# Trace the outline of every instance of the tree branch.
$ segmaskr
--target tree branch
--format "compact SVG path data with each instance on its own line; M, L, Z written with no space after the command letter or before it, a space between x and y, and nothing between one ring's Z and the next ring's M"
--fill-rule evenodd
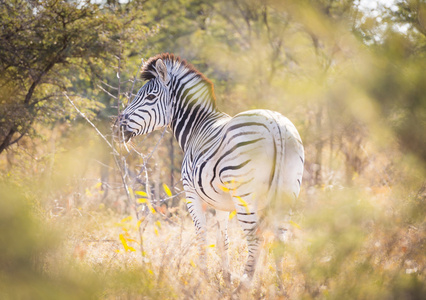
M69 97L65 91L63 94L80 115L93 127L98 134L107 144L112 150L115 155L119 155L119 154L106 138L92 122L88 119L84 113L80 111L74 103Z

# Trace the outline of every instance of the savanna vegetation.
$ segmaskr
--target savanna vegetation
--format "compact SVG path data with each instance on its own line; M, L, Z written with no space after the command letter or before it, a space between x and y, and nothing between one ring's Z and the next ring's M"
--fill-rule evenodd
M209 229L208 274L204 277L198 266L195 231L186 208L179 175L182 154L171 133L164 131L137 138L127 146L114 144L111 133L111 122L132 98L143 83L138 75L144 59L162 52L172 52L187 60L214 82L218 108L232 115L247 109L264 108L279 111L293 121L300 133L305 146L306 163L301 195L291 218L292 237L285 249L275 249L271 233L266 232L262 255L251 289L238 297L252 299L425 299L426 97L426 2L422 0L261 0L156 0L0 0L0 299L229 299L238 285L247 254L243 234L234 218L230 220L230 258L232 286L225 285L220 267L220 253L216 246L216 224L211 211L207 208ZM278 279L271 251L282 251L283 275Z

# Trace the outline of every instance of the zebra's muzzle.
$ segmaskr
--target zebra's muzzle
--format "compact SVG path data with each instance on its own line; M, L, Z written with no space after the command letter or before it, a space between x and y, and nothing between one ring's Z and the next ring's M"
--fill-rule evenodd
M126 143L130 140L132 136L132 132L127 130L126 128L127 126L123 124L119 124L122 123L117 119L113 126L113 132L114 140L117 142L122 143Z
M119 138L120 142L122 142L126 143L130 140L132 136L132 132L125 129L125 126L121 126L119 132Z

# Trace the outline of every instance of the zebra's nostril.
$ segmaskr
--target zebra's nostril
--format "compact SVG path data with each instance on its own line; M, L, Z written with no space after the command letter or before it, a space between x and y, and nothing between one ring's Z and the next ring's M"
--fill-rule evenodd
M119 138L124 140L124 142L128 142L132 135L132 131L130 131L128 130L126 125L125 124L121 124L120 126L119 133Z
M128 130L126 122L123 122L123 119L121 115L116 121L113 128L114 139L119 142L127 142L130 140L132 133L133 132Z

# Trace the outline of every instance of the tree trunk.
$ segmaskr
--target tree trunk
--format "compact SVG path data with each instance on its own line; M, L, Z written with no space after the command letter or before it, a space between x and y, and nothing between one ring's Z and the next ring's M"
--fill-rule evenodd
M316 114L316 130L317 134L316 139L316 145L315 147L316 149L315 166L314 181L316 185L320 185L322 182L321 178L322 160L322 154L323 146L321 121L322 117L322 106L319 106L319 110Z
M9 132L3 140L1 144L0 145L0 154L10 145L12 138L15 132L16 132L14 128L11 128L9 131Z

